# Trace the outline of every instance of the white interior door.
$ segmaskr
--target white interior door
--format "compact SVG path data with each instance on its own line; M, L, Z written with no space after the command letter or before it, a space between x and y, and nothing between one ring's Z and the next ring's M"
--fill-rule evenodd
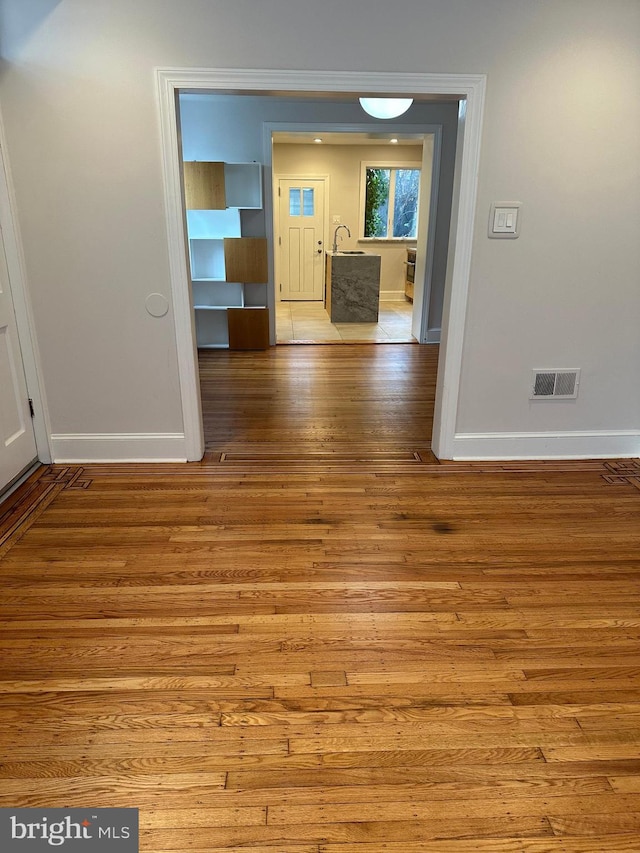
M30 412L27 389L17 331L13 304L10 290L4 243L0 230L0 490L9 483L37 458L37 453L34 432Z
M325 216L324 179L301 179L279 179L279 268L280 296L281 300L322 301L324 297L324 285L325 251L324 238Z

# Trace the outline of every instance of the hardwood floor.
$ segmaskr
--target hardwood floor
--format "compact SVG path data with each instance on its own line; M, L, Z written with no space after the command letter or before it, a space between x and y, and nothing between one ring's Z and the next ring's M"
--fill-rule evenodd
M438 347L407 344L359 344L339 346L278 346L262 352L231 352L227 350L200 350L200 376L207 450L216 453L245 448L260 453L296 454L375 451L379 454L429 448L432 429Z
M139 807L141 851L252 853L603 853L640 850L640 465L637 461L447 464L430 461L423 433L428 416L415 398L415 420L396 400L403 388L420 397L410 372L426 369L413 351L359 368L354 347L320 347L322 357L292 349L293 367L284 356L206 358L202 378L209 423L220 427L203 464L51 466L41 469L0 512L0 807ZM359 371L372 374L362 387L330 404L329 385ZM302 392L312 377L326 394L305 402ZM370 413L376 427L353 428L355 411ZM284 428L294 444L287 457L280 444ZM226 389L227 372L249 380Z

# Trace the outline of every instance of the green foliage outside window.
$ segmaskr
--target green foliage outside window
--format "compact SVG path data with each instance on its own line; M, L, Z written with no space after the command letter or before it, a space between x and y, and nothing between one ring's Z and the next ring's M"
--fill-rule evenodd
M390 239L394 238L415 239L417 234L418 207L420 170L415 168L389 167L367 167L365 174L365 193L364 232L363 237L367 238Z
M364 237L387 237L387 213L389 190L390 171L387 169L367 168L366 173L365 220Z

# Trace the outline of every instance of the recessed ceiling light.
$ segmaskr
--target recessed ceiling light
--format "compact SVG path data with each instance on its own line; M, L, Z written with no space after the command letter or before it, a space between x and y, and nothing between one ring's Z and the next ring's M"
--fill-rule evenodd
M397 138L393 138L389 140L391 144L396 144L398 143L398 139Z
M314 141L314 143L322 143L323 140L320 138L315 138Z

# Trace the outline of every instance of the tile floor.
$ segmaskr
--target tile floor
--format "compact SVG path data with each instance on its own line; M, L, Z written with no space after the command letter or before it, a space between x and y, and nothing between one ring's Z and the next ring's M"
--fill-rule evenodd
M278 302L276 308L276 321L277 343L312 342L316 343L329 342L353 343L370 341L395 343L416 341L411 333L412 303L404 299L400 301L384 301L380 303L379 318L378 323L348 323L332 324L322 302Z

